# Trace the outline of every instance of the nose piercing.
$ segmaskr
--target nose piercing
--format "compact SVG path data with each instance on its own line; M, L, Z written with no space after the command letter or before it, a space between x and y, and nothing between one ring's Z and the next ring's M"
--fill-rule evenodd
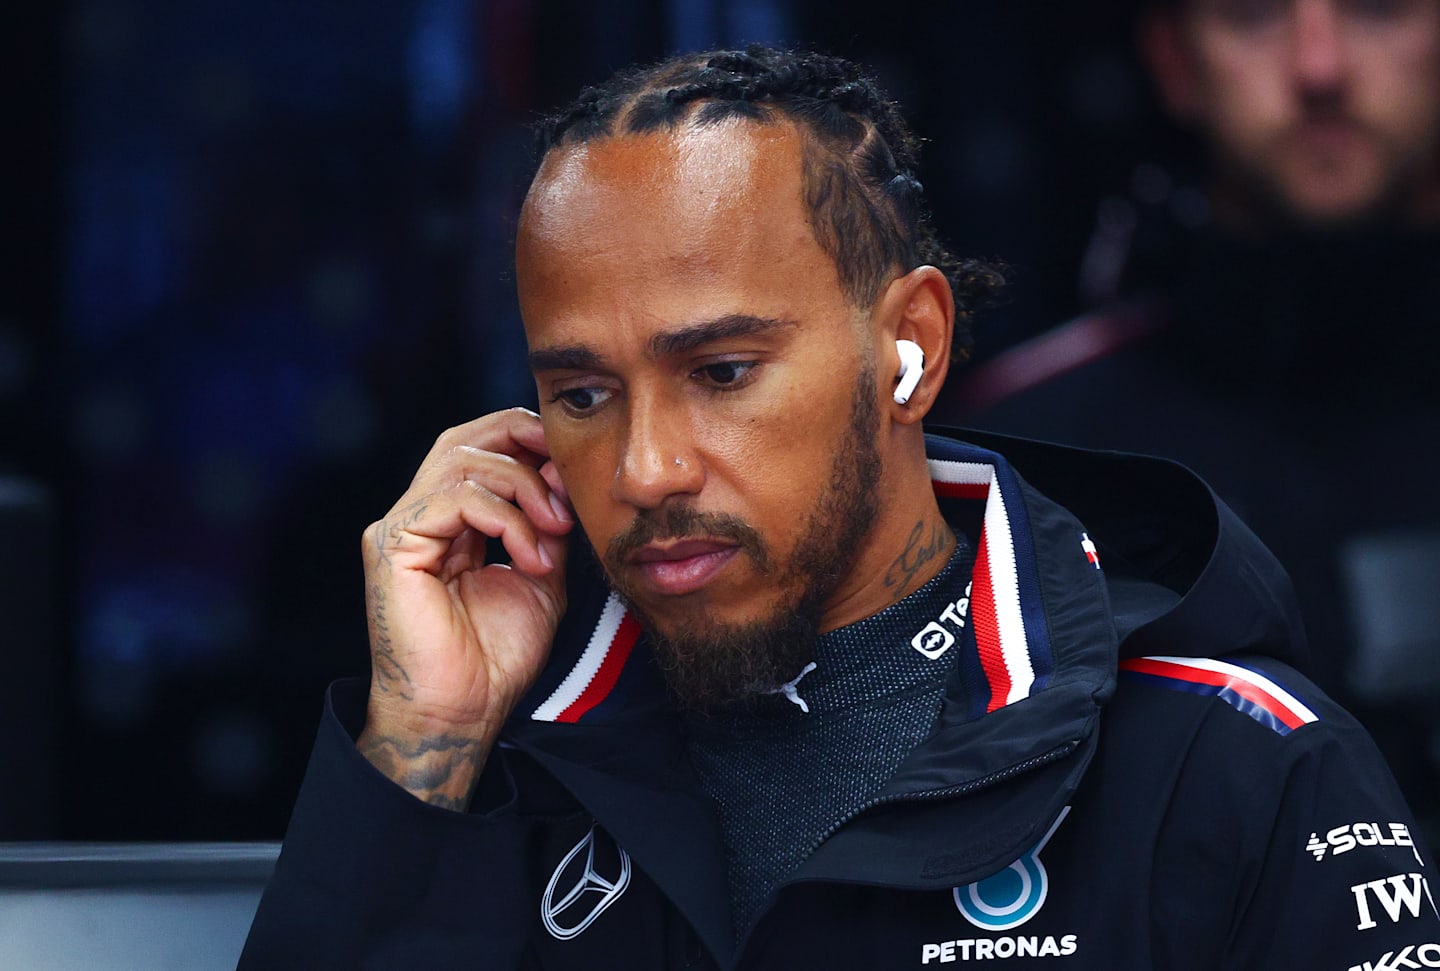
M674 462L675 466L679 467L683 464L681 458L675 456Z

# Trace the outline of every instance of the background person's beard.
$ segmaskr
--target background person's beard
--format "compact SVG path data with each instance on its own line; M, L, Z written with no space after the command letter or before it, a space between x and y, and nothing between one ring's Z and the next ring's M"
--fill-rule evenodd
M792 679L812 657L825 604L851 569L861 544L878 512L878 491L882 465L876 441L879 423L874 370L867 367L857 379L849 424L833 458L828 481L789 560L780 569L757 531L732 515L698 513L681 506L640 514L630 528L610 543L602 559L609 580L648 633L671 694L682 709L707 713L726 703L768 691ZM735 539L760 574L774 577L783 598L769 616L743 624L723 623L704 612L663 634L625 588L623 571L615 568L632 551L653 540L697 535Z

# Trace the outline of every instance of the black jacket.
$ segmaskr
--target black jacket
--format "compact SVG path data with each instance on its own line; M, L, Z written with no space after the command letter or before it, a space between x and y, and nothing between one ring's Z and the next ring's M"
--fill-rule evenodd
M1007 456L932 435L932 468L948 517L979 544L969 604L936 619L962 652L934 730L872 802L837 827L781 887L738 947L731 936L721 839L638 631L604 588L574 569L571 607L542 678L512 719L468 815L424 805L378 774L353 747L364 717L364 684L335 685L275 876L262 901L241 963L244 968L911 968L986 961L1008 966L1162 969L1440 967L1440 924L1427 881L1434 864L1413 841L1410 815L1364 732L1282 659L1297 651L1298 629L1284 571L1197 478L1172 463L970 435Z

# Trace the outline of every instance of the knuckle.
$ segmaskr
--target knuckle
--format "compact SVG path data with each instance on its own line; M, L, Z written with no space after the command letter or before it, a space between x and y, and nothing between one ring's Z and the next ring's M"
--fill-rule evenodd
M443 431L436 439L436 445L438 449L449 450L456 444L462 441L462 426L453 426Z
M362 552L369 554L378 548L378 542L377 538L379 533L383 528L383 521L375 521L368 525L364 530L360 538Z
M454 483L451 488L459 497L462 501L467 498L480 501L490 505L501 507L510 505L502 497L482 483L469 478L461 478Z
M453 444L448 447L444 454L444 462L454 468L462 471L471 470L479 470L488 466L510 467L517 464L515 459L503 453L488 451L469 444Z

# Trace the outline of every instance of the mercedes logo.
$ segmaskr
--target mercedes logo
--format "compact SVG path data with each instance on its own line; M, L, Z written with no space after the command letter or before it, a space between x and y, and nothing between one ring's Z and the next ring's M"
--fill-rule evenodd
M631 863L628 854L593 825L584 838L566 854L550 878L541 903L541 915L545 926L551 935L560 940L570 939L584 931L613 903L624 893L630 881Z

